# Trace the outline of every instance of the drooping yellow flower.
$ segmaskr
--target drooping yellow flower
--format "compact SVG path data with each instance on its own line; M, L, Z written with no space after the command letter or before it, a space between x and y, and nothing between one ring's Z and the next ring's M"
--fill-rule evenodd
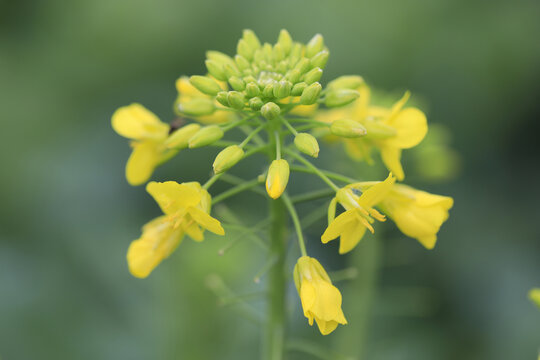
M198 90L191 84L188 77L183 76L176 80L176 87L178 94L177 103L182 103L199 98L210 98ZM219 102L214 101L218 110L209 115L196 116L196 120L201 123L206 124L218 124L227 122L235 118L234 112L220 110ZM226 91L226 84L219 82L217 83Z
M385 221L385 217L372 207L386 197L395 182L395 178L390 174L385 181L375 184L358 196L352 187L346 187L339 190L334 201L334 206L330 208L335 212L335 202L338 202L347 210L332 220L333 214L329 215L330 224L321 237L321 242L326 243L340 236L340 242L339 253L343 254L352 250L362 238L367 228L373 233L374 231L372 224L375 219L379 221Z
M327 335L336 329L339 324L348 324L341 308L342 298L341 294L337 288L333 285L328 275L320 263L314 258L303 256L298 260L293 273L297 290L301 300L304 315L308 320L310 325L313 325L313 320L315 320L322 335Z
M156 266L173 252L186 234L196 241L202 241L204 237L203 233L204 229L208 230L219 235L224 235L224 230L218 220L210 216L211 198L207 191L201 187L199 183L193 182L179 184L173 181L163 182L149 182L146 189L155 200L163 211L164 215L152 220L143 227L143 233L140 238L132 242L128 250L127 257L129 268L133 276L141 278L147 277Z
M529 296L530 300L534 302L540 309L540 288L534 288L529 291Z
M131 145L133 149L132 153L128 160L126 167L126 177L128 182L132 185L139 185L145 183L151 176L155 168L164 160L176 152L175 150L167 149L164 144L169 132L170 126L160 121L157 116L139 104L134 103L128 106L119 108L112 116L112 127L118 134L132 140Z
M427 121L423 112L413 107L403 108L410 96L409 91L389 109L381 107L370 105L370 88L364 84L358 88L361 97L349 107L328 111L319 116L319 120L330 122L342 119L350 119L360 122L367 130L367 134L361 138L353 139L343 139L347 152L353 159L366 161L372 163L370 154L373 147L379 149L383 162L399 181L404 179L404 172L400 160L402 150L414 147L422 141L427 132Z

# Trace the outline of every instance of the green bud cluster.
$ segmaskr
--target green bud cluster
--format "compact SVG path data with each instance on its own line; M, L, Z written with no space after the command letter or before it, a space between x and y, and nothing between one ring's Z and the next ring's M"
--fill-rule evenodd
M281 30L276 44L261 43L253 31L249 30L244 30L242 38L238 42L236 55L232 57L217 51L209 51L205 62L208 72L208 76L191 76L190 81L193 86L203 93L213 97L222 105L237 110L249 109L255 111L261 111L266 118L276 117L280 112L280 104L284 103L284 99L291 97L300 97L298 103L308 105L316 103L321 95L322 87L319 82L329 57L329 53L324 44L323 37L317 33L307 44L295 42L286 30ZM224 91L218 82L227 82L230 91Z

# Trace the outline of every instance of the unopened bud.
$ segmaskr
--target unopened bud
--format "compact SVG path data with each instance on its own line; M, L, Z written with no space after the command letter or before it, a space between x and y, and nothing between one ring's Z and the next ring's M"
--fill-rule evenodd
M354 138L366 135L367 132L364 126L358 122L350 119L341 119L333 122L330 127L331 133L338 136L349 138Z
M220 91L216 96L216 100L221 104L224 106L229 107L228 96L228 92L224 91Z
M306 84L311 84L315 82L319 81L323 73L322 69L318 67L316 67L311 70L304 75L304 82L308 83Z
M397 132L395 128L385 124L383 122L375 120L371 120L367 119L365 122L365 126L367 130L367 137L371 139L384 139L395 136Z
M242 56L237 54L234 59L237 66L241 71L250 67L250 64L248 60Z
M289 81L285 80L281 80L274 86L273 93L274 97L281 99L289 96L292 88L292 83Z
M301 82L294 85L292 90L291 93L292 96L298 96L302 95L303 92L307 85L305 82Z
M228 97L227 97L230 107L240 110L244 108L245 100L245 98L243 94L239 92L235 91L232 91L228 92Z
M265 97L269 98L273 97L273 91L275 82L270 83L266 84L262 92L262 95Z
M276 104L272 102L268 102L262 106L261 111L262 116L266 118L267 120L271 120L279 116L280 112L281 112L280 107Z
M234 63L230 64L229 65L228 63L223 65L223 70L226 77L229 78L235 76L240 76L241 74L240 72Z
M202 128L197 132L189 139L188 144L189 148L197 148L205 146L210 144L222 138L224 134L223 130L217 125L211 125Z
M248 60L252 60L255 49L252 48L245 39L241 38L238 42L237 47L237 53L242 56Z
M262 100L258 97L254 97L249 100L249 106L252 110L257 111L261 109L261 108L264 104Z
M319 145L315 137L310 134L306 133L300 133L295 136L294 143L297 149L303 153L315 158L317 158L319 153Z
M306 58L302 58L295 66L294 69L296 69L302 74L303 74L310 69L311 65L311 64L310 60Z
M209 74L215 78L219 80L223 81L227 80L223 70L223 65L215 60L207 59L205 62L205 64Z
M209 59L215 61L223 66L226 64L234 64L234 62L232 58L225 54L221 52L217 51L207 51L206 54L207 59Z
M328 60L329 56L329 52L326 50L322 50L314 56L311 60L311 65L314 67L324 68Z
M364 80L361 76L353 75L346 75L337 78L328 83L327 88L332 90L339 89L351 89L355 90L363 84L364 84Z
M300 98L300 103L304 105L311 105L317 102L318 99L322 88L321 84L317 82L314 83L306 87L303 91Z
M286 76L287 79L294 84L296 84L299 80L301 76L301 74L299 70L297 69L292 69Z
M244 155L244 150L237 145L231 145L224 149L217 155L213 164L214 173L217 174L221 173L227 170L236 164L241 160Z
M286 160L282 159L272 161L272 162L269 168L267 177L266 182L266 189L268 194L272 199L276 199L280 197L286 188L288 181L290 172L289 165Z
M306 57L310 58L317 54L318 53L323 50L324 46L324 41L322 35L318 34L316 34L308 43L306 46L306 51L305 53Z
M285 53L281 45L281 44L278 43L274 45L273 50L273 57L276 62L279 62L284 59L285 55Z
M252 30L246 29L243 32L243 38L247 43L253 51L253 52L261 47L260 41L259 40L255 33Z
M196 116L208 115L212 114L215 110L215 106L213 101L209 98L195 98L188 101L182 102L178 106L179 112L187 115Z
M188 147L188 142L191 137L200 129L200 125L193 123L184 126L173 132L165 141L165 146L170 149L176 149L180 150Z
M258 85L254 82L251 82L247 84L245 90L247 96L251 98L254 97L258 96L260 94L260 90Z
M332 90L326 95L325 102L326 107L338 107L347 105L356 100L360 95L358 91L350 89L338 89Z
M229 77L228 81L232 88L237 91L243 91L245 88L245 84L243 80L238 77L234 76L230 78Z
M292 47L292 42L293 42L291 37L287 30L283 29L280 32L278 39L278 42L282 47L285 53L288 54L290 51Z
M218 92L222 91L219 85L212 79L208 77L204 76L200 76L194 75L196 76L191 76L189 80L192 85L196 88L203 93L208 95L215 96Z

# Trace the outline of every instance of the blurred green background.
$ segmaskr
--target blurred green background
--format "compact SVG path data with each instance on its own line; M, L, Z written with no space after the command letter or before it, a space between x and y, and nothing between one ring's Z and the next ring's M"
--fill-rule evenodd
M0 1L0 359L257 359L260 335L257 319L265 304L254 298L254 314L236 304L225 306L216 298L215 287L221 282L238 293L261 292L265 285L252 282L265 255L250 241L240 243L221 257L218 252L229 240L210 236L201 245L188 240L146 280L134 279L127 271L125 255L129 242L139 236L140 226L160 212L143 188L131 188L124 179L124 165L129 153L127 142L111 131L110 116L117 107L140 101L166 121L173 120L174 82L179 75L204 73L204 51L210 48L232 54L242 29L251 27L263 41L274 42L281 28L287 28L295 39L307 42L314 33L322 33L332 53L323 80L356 72L380 89L399 94L409 88L420 100L431 124L444 124L452 133L452 146L461 156L461 173L450 182L432 182L415 175L412 153L407 155L405 169L410 184L456 198L450 219L442 228L436 250L426 252L417 242L403 237L391 223L378 227L381 263L377 278L378 287L365 344L366 360L491 359L535 359L540 345L540 312L525 297L531 287L540 286L539 167L540 2L534 0L494 1L469 0L339 1L175 1L171 0ZM206 180L215 150L200 150L182 154L155 173L154 179ZM336 247L316 244L325 224L323 219L308 230L308 246L328 269L341 269L346 258L336 257ZM317 329L306 326L296 294L291 286L289 338L321 341ZM264 217L264 201L256 195L243 195L232 201L229 211L253 221ZM317 163L324 168L338 167L358 176L362 167L338 160L342 150L331 148ZM354 327L344 326L322 341L324 346L355 338ZM344 296L344 313L355 307L356 299ZM361 253L376 240L368 236L355 251ZM292 350L287 359L313 359ZM301 189L306 178L299 177L293 187ZM238 171L254 174L245 166ZM263 168L263 161L250 163Z

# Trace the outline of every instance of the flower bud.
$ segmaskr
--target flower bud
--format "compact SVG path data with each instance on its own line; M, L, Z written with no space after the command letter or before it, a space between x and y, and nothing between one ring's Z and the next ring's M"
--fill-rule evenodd
M249 100L249 106L252 110L257 111L261 109L261 108L264 104L262 100L258 97L254 97Z
M251 98L254 97L258 96L260 94L260 90L258 85L254 82L251 82L247 84L245 90L247 96Z
M199 131L201 125L193 123L184 126L173 132L165 141L165 146L170 149L176 149L180 150L188 147L188 141L195 133Z
M283 29L280 32L278 39L278 42L282 47L285 53L288 54L292 48L292 44L293 42L291 37L287 30Z
M311 64L310 60L306 58L302 58L295 66L294 69L296 69L302 74L303 74L310 69L311 65Z
M196 116L208 115L212 114L215 110L215 106L213 101L209 98L195 98L188 101L182 102L178 104L178 108L179 112L187 115Z
M391 126L385 124L380 121L372 120L366 120L365 125L367 132L367 138L374 139L384 139L389 138L395 136L397 132L395 128Z
M540 288L534 288L529 291L529 299L533 302L540 308Z
M244 155L244 150L237 145L231 145L224 149L217 155L213 164L214 173L217 174L221 173L227 170L236 164L241 160Z
M292 69L287 73L286 77L291 83L296 84L299 80L301 76L301 74L299 70L297 69Z
M321 68L316 67L311 70L304 75L304 83L305 81L308 85L313 83L319 81L321 77L323 72Z
M243 80L238 77L234 76L230 78L229 77L228 81L232 88L237 91L243 91L245 88L245 84Z
M273 97L273 94L274 82L272 82L267 84L266 84L263 89L262 92L263 97L269 98Z
M222 138L224 134L223 130L217 125L211 125L202 128L197 132L189 139L188 144L189 148L197 148L205 146L210 144Z
M324 41L322 35L318 34L316 34L309 42L306 46L305 55L306 57L310 58L317 54L318 53L323 50L324 46Z
M322 50L314 56L311 60L311 65L314 67L324 68L328 60L329 56L329 52L326 50Z
M274 86L273 90L273 94L275 98L281 99L289 96L292 88L292 83L289 81L285 80L281 80Z
M244 108L245 100L245 98L243 94L239 92L235 91L230 91L227 98L229 103L232 108L240 110Z
M204 76L200 76L194 75L196 76L191 76L189 80L192 85L200 91L205 94L209 95L214 96L222 90L218 84L212 79L208 77Z
M243 38L252 50L253 52L261 47L260 41L259 40L255 33L252 30L246 29L243 32Z
M215 61L223 66L226 64L234 64L234 62L232 58L225 54L221 52L217 51L207 51L206 53L206 57L211 60Z
M286 188L288 182L290 170L287 161L282 159L272 161L272 162L269 168L267 177L266 182L266 189L268 194L271 198L276 199L280 197Z
M215 78L219 80L224 81L226 80L226 77L224 73L222 64L214 60L208 59L205 62L205 64L209 74Z
M235 76L241 76L241 74L234 64L235 63L230 64L226 63L228 64L224 64L223 69L226 77L229 78Z
M237 47L237 53L247 59L248 61L253 59L253 56L255 49L252 48L245 39L241 38L238 42Z
M228 96L228 92L224 91L220 91L216 96L216 100L221 104L224 106L229 107Z
M348 89L338 89L332 90L326 95L325 102L326 107L338 107L347 105L356 100L360 95L359 91Z
M251 75L249 75L244 77L243 76L243 80L246 84L251 83L256 83L254 84L258 85L257 83L257 79Z
M300 103L304 105L310 105L314 104L318 100L322 87L320 83L316 82L306 87L303 91L300 98Z
M306 133L300 133L295 136L294 143L297 149L303 153L315 158L317 158L319 153L319 145L315 137L310 134Z
M241 71L250 67L250 63L247 59L242 56L237 54L234 59L237 66Z
M363 125L356 121L348 119L341 119L333 122L330 127L331 133L340 137L353 138L359 137L367 134L366 128Z
M353 75L346 75L337 78L328 83L327 88L332 90L339 89L351 89L355 90L363 84L364 84L364 80L361 76Z
M291 91L291 95L294 96L298 96L302 95L303 92L307 85L305 82L301 82L294 85L292 90Z
M267 120L271 120L277 117L280 113L280 107L276 104L272 102L268 102L262 106L261 111L262 116L266 118Z

